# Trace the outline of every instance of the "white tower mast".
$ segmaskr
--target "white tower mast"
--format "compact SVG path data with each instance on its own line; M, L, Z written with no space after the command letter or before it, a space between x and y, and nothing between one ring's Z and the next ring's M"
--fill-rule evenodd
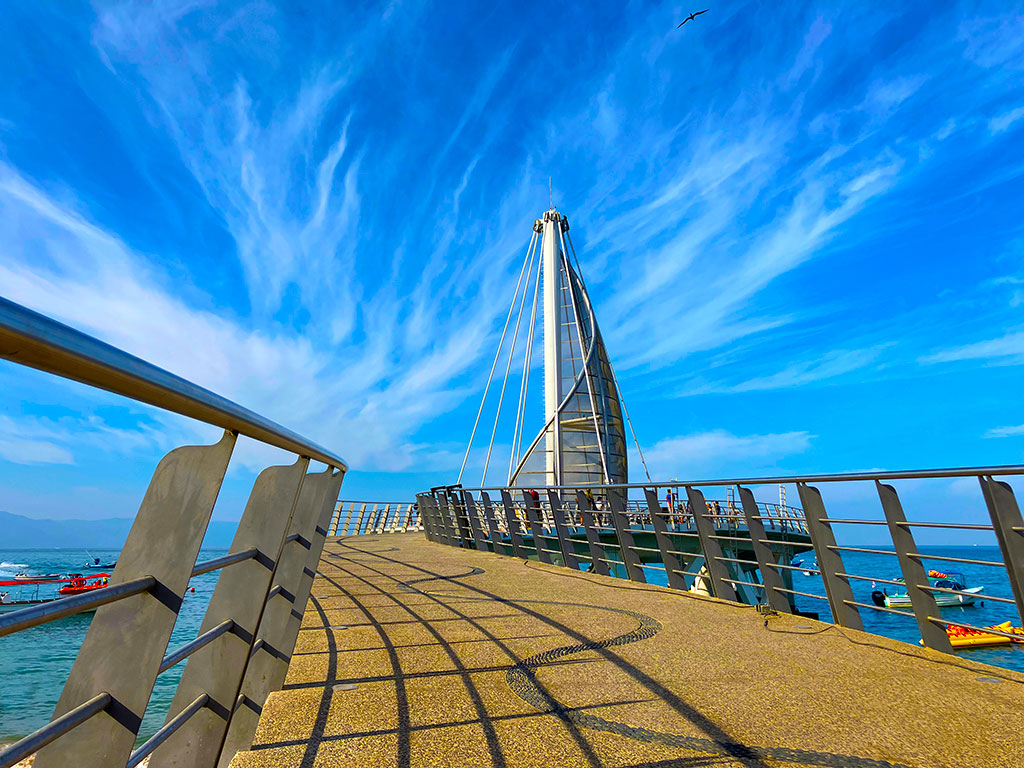
M552 208L543 215L542 257L543 269L543 303L545 370L545 420L551 420L552 425L546 436L546 465L548 485L562 485L562 469L561 465L562 447L561 421L556 412L563 399L562 374L562 315L561 311L562 275L562 254L560 244L561 216Z

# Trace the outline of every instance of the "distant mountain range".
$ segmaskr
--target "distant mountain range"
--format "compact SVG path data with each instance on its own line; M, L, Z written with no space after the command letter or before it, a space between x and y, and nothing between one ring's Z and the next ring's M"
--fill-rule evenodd
M96 520L44 519L34 519L0 510L0 549L47 548L119 549L126 539L133 521L127 518L112 518ZM238 524L233 521L212 521L209 526L203 546L210 548L228 548Z

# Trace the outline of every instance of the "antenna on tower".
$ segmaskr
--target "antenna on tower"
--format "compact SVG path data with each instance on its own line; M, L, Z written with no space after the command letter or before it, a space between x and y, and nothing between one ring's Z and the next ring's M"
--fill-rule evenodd
M553 193L552 178L553 177L549 176L549 209L554 210L553 199Z

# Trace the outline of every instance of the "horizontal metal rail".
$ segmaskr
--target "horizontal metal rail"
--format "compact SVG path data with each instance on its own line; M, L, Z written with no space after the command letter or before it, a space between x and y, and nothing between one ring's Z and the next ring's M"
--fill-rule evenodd
M962 563L1005 568L1005 564L1000 561L994 561L934 555L924 552L917 552L912 556L926 560L936 560L945 562Z
M765 589L764 585L757 583L732 579L723 577L722 580L729 583L741 585L748 586L760 589Z
M858 607L871 609L877 611L901 615L902 616L912 618L916 618L914 613L886 607L873 604L869 604L861 602L848 600L843 600L844 604Z
M0 297L0 356L13 362L77 381L223 428L285 450L346 470L349 466L341 457L288 429L225 398L115 347L8 300Z
M882 583L902 587L906 586L904 582L895 580L860 575L843 572L837 572L836 575L845 578L850 578L862 581L868 581Z
M897 525L905 527L918 527L944 529L963 530L983 530L992 531L994 527L990 524L963 524L947 523L929 522L901 521L897 523Z
M774 590L784 592L790 594L798 595L819 600L827 601L829 599L825 596L819 595L777 586Z
M740 478L661 482L610 484L595 486L596 492L611 489L633 489L703 487L739 485L757 485L802 484L856 481L886 481L904 479L955 478L962 477L1024 475L1024 465L1012 464L961 468L929 469L870 472L840 473ZM461 487L460 490L471 492L502 490L502 486ZM545 486L545 490L578 490L579 486L573 485Z
M931 591L978 598L979 599L1013 605L1016 604L1014 600L991 595L985 595L975 592L974 593L956 589L936 587L929 585L917 585L919 588Z
M158 671L161 673L172 667L206 645L234 628L235 623L232 619L227 619L170 654L163 659Z
M893 550L881 550L869 548L854 547L834 545L829 545L828 548L834 551L844 551L896 556L898 554Z
M255 558L260 552L254 547L237 553L231 553L227 555L197 564L193 569L190 577L194 577L223 568L230 565L250 559Z
M111 704L112 698L109 693L102 693L95 696L22 739L0 751L0 768L9 768L53 741L104 710Z
M132 753L125 768L135 768L193 716L206 706L210 699L209 694L203 693L196 698L177 715L163 726L149 739Z
M869 525L873 525L884 526L888 525L886 521L882 520L847 519L837 518L822 518L820 522L832 524L846 524Z
M152 589L157 583L155 577L147 576L119 584L96 589L84 594L63 598L50 602L14 611L0 617L0 637L12 634L22 630L89 610Z
M807 568L803 566L797 566L775 563L767 563L768 566L773 568L800 571L811 574L820 575L821 571L815 568Z

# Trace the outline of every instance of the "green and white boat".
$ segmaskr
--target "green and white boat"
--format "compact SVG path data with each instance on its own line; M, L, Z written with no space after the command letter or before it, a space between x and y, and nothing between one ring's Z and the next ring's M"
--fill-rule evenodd
M964 574L956 572L942 572L930 570L927 577L930 586L938 590L952 590L950 591L931 591L938 607L955 607L973 605L980 596L984 586L972 587L967 587ZM907 592L888 594L884 591L873 591L872 596L873 602L877 605L889 608L911 608L912 604ZM902 582L902 577L895 580Z

